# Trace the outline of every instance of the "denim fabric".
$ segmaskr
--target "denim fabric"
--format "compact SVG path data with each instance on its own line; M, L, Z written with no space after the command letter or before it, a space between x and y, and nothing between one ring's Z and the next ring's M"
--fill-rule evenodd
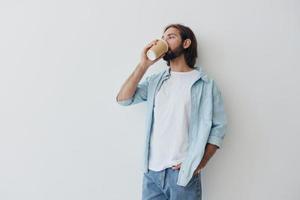
M224 109L223 99L221 93L214 80L209 78L201 66L195 68L200 72L197 80L192 84L191 91L191 110L190 121L188 129L188 149L187 156L181 164L181 170L179 171L177 184L181 186L186 186L192 177L194 172L198 166L204 154L206 144L208 143L216 145L220 148L225 135L225 130L227 126L227 118ZM147 110L146 119L144 159L143 172L148 172L150 140L154 119L155 96L163 83L166 80L170 77L170 66L167 69L149 76L144 80L139 83L134 94L131 98L125 100L119 101L116 100L120 105L127 106L143 102L146 102Z
M201 200L202 198L201 174L201 172L198 174L193 176L189 182L186 186L181 186L176 183L178 178L179 170L177 169L175 170L171 168L167 168L160 171L154 171L150 170L143 175L142 194L142 200Z

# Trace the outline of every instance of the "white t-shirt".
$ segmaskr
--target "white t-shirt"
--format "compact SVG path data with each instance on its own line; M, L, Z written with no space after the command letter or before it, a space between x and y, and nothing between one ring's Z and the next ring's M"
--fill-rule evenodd
M155 171L159 171L180 163L184 160L187 152L188 138L188 130L190 118L191 106L191 102L190 93L192 84L195 82L199 75L199 71L195 70L195 69L187 72L180 72L170 71L171 74L169 79L165 80L162 85L155 98L154 109L154 120L150 143L149 169Z

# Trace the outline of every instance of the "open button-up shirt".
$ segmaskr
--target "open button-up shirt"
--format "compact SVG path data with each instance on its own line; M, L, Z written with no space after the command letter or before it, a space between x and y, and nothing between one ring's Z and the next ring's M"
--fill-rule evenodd
M186 186L193 176L194 172L200 163L205 151L205 147L207 143L216 145L220 148L225 135L225 131L227 124L227 118L224 109L224 105L220 90L213 79L208 78L207 74L203 71L202 67L199 66L194 69L199 70L199 76L192 85L191 90L191 112L188 135L188 149L187 156L181 164L178 176L177 185ZM149 76L138 84L135 93L131 98L117 102L121 105L126 106L132 105L143 102L146 102L147 107L146 124L145 151L144 152L144 173L148 172L149 153L151 132L153 127L154 99L159 89L165 80L167 80L170 76L170 66L167 69Z

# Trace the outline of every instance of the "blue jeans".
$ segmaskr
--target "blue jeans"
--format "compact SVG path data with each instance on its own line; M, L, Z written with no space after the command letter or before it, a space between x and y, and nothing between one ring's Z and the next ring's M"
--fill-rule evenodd
M160 171L154 171L149 169L149 171L143 175L142 196L142 200L201 200L202 196L201 177L201 170L198 175L194 175L186 186L181 186L176 184L177 182L178 174L180 169L175 170L170 167Z

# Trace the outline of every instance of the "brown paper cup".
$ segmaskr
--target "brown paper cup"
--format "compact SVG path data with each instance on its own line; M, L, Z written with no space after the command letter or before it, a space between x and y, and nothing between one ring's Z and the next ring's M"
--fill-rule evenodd
M147 52L147 57L152 61L156 59L168 51L168 45L166 41L162 39L158 39L157 43L150 48Z

